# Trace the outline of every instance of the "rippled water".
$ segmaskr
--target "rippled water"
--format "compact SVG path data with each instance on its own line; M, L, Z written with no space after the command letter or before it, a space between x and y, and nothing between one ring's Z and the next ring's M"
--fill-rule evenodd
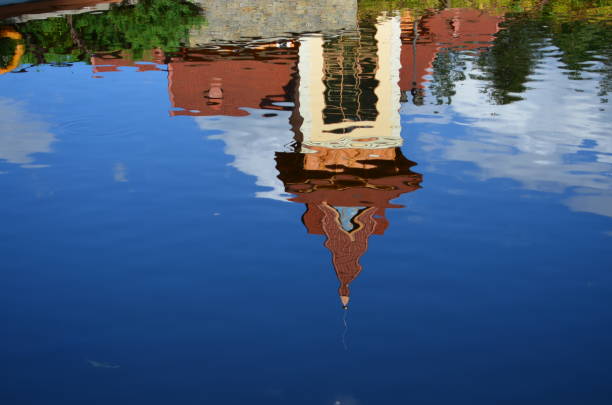
M572 404L608 404L611 398L612 324L612 118L609 101L612 84L611 6L607 1L493 2L402 2L335 0L281 2L272 0L179 2L171 0L143 0L131 3L53 0L0 7L0 238L0 403L5 404Z

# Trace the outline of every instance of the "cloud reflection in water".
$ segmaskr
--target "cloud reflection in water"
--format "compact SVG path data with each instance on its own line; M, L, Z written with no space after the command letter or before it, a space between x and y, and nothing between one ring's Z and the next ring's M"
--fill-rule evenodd
M612 160L611 113L596 95L598 90L596 80L571 81L561 68L560 62L548 57L536 70L536 74L541 80L532 83L522 100L506 105L492 104L482 89L482 83L469 75L458 87L451 106L427 106L420 108L405 104L402 112L408 115L408 123L446 125L450 123L467 127L460 137L452 137L442 129L437 133L421 133L419 139L428 153L440 154L443 159L476 163L479 169L477 176L482 180L497 178L510 178L520 183L524 189L553 193L570 193L564 203L573 210L612 216Z
M24 168L35 168L46 167L46 165L36 164L34 154L39 153L48 153L52 152L51 145L55 140L55 136L48 131L48 125L37 117L30 113L19 103L14 100L7 98L0 98L0 138L0 161L4 160L10 163L19 165Z

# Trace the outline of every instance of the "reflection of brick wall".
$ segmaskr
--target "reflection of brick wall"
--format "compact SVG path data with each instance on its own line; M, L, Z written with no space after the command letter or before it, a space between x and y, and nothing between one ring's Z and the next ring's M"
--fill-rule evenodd
M139 72L152 71L161 71L159 65L164 63L164 55L162 51L158 49L153 49L155 50L146 51L138 61L133 60L133 59L129 53L125 51L113 53L104 53L96 54L91 57L90 61L92 65L94 73L113 72L119 71L121 67L135 67Z
M182 60L178 59L169 63L168 67L169 75L168 89L173 109L170 115L183 115L202 116L219 115L242 116L249 114L241 108L261 108L265 102L286 101L286 91L284 87L291 81L297 58L297 50L287 50L288 55L281 57L271 57L265 58L260 55L256 56L232 57L212 56L205 61ZM208 98L208 92L213 86L221 89L222 98Z
M229 48L225 51L211 51L185 50L186 55L173 57L168 64L168 90L173 109L171 115L209 116L216 115L245 116L249 114L241 108L258 108L275 109L270 103L287 101L287 86L291 80L296 68L298 45L289 43L290 48L276 48L276 44L268 44L261 49L241 50L240 55L231 55L236 48ZM163 70L160 66L165 63L165 54L159 50L152 50L144 53L141 61L134 61L127 52L108 53L94 55L91 59L93 73L117 72L124 67L136 68L141 72ZM208 91L214 86L218 86L221 94L221 98L208 98Z
M191 45L211 43L215 40L238 40L244 37L257 37L268 38L282 36L287 33L322 31L328 31L346 28L355 28L357 19L357 0L233 0L220 1L216 0L196 0L197 4L204 8L207 20L207 25L193 31L191 37Z
M402 41L400 81L400 87L402 91L410 90L415 80L417 88L422 88L425 81L424 76L428 75L438 52L446 48L451 48L455 50L473 50L492 46L494 36L499 30L499 24L504 17L488 15L485 11L473 9L460 9L447 9L422 17L418 22L418 31L419 35L415 48L413 44L414 34L413 29L414 25L411 17L408 13L402 17Z

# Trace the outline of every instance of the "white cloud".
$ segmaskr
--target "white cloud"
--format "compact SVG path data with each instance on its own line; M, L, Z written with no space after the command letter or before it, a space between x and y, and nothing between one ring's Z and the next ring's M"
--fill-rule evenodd
M520 183L524 189L560 193L577 188L587 189L587 193L570 197L565 203L573 210L590 212L611 217L612 187L612 118L609 106L606 111L601 111L596 80L569 80L556 59L547 58L536 71L537 80L529 83L530 88L520 96L524 99L507 105L492 105L482 90L484 82L469 77L458 86L451 108L439 109L447 118L434 118L431 122L441 121L467 125L466 137L456 138L427 134L421 138L426 150L438 150L445 159L473 162L480 168L478 175L483 180L494 178L511 178Z
M8 98L0 98L0 160L4 160L10 163L17 164L25 168L34 168L45 167L45 165L35 164L35 158L33 155L37 153L48 153L52 152L51 145L55 140L55 136L48 131L48 125L32 114L26 111L20 103Z
M257 192L256 197L285 201L292 196L285 193L283 183L277 178L278 174L276 169L275 152L283 151L287 149L286 145L293 141L293 134L289 122L290 112L284 111L274 111L278 116L262 118L262 114L272 112L268 110L245 109L250 115L241 117L221 116L194 118L202 130L222 130L223 134L209 136L209 139L219 139L224 141L226 154L234 156L234 161L230 164L243 173L256 177L256 185L270 189Z

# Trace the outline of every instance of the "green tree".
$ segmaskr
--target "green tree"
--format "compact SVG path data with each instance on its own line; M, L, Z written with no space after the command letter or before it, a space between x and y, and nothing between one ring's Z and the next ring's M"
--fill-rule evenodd
M599 75L599 95L604 103L608 101L607 95L612 91L612 36L612 25L606 22L597 20L577 20L552 23L550 14L544 18L552 26L552 42L561 52L560 60L571 79L582 80L594 75Z
M165 51L175 50L187 41L190 29L200 26L206 22L200 10L195 4L186 1L172 0L141 0L135 4L131 4L126 1L111 6L110 10L100 14L92 14L88 13L26 22L17 26L17 30L26 37L27 53L24 57L25 63L62 63L76 61L87 61L90 55L99 52L129 50L135 58L139 58L145 50L160 48Z
M0 38L0 69L7 68L12 59L16 49L17 45L17 41L9 38Z
M601 1L560 0L544 4L539 8L526 12L506 15L506 19L491 48L481 54L477 61L477 65L482 73L477 77L488 82L485 88L495 103L504 104L520 100L520 94L526 90L527 83L538 64L547 54L544 49L552 45L559 49L555 56L562 63L562 67L571 79L580 80L585 78L585 73L598 74L600 79L600 95L605 102L612 86L612 27L604 17L607 7L601 7ZM549 58L554 54L548 52Z
M544 57L543 50L547 36L547 29L539 21L528 18L524 15L508 16L502 28L497 34L492 47L482 52L475 63L483 74L473 76L487 82L485 89L492 101L498 104L506 104L522 99L521 95L526 89L526 85L538 64Z
M450 50L445 50L438 53L433 63L432 80L430 86L431 93L435 99L437 104L451 104L452 98L455 94L455 84L460 81L465 80L465 71L466 67L465 58L461 51Z

